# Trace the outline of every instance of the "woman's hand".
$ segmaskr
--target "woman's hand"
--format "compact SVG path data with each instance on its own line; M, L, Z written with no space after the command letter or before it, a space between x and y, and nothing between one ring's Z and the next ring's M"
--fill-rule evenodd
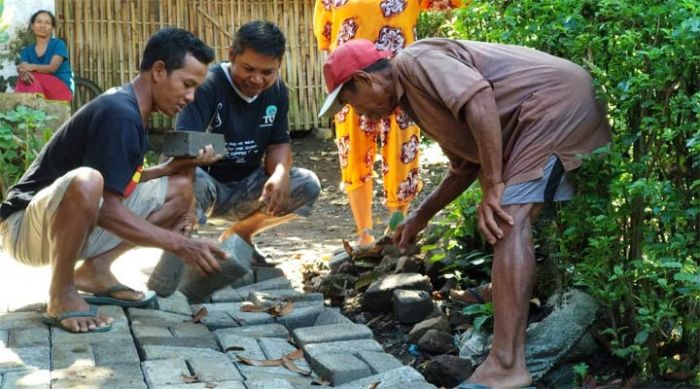
M36 70L36 66L32 64L25 62L23 62L18 65L17 64L17 69L18 73L32 72Z

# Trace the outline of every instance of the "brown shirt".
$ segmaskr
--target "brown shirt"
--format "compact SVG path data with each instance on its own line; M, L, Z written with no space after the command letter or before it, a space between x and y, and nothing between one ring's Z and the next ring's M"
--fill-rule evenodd
M609 127L602 104L596 100L591 78L585 70L572 62L538 51L518 46L435 38L418 41L397 54L394 60L394 75L400 105L430 137L436 140L450 160L450 167L453 172L459 174L479 163L478 149L471 129L467 125L464 107L475 94L484 88L492 88L502 129L503 151L503 181L511 185L539 178L543 175L543 168L549 155L555 154L568 172L580 166L580 154L586 154L610 141Z

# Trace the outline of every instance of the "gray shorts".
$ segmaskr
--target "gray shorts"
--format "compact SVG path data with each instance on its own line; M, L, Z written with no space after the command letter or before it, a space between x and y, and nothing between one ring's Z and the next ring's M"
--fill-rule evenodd
M567 201L573 199L574 189L574 185L572 179L572 173L565 171L560 160L554 155L550 155L544 169L544 175L538 179L517 184L506 187L502 196L502 205L507 205L556 202Z
M196 207L197 217L200 224L205 224L208 217L221 218L231 221L241 220L260 209L259 199L262 194L264 185L270 177L262 167L240 181L224 183L218 181L200 168L196 169L195 187ZM291 195L284 214L294 213L300 216L308 216L312 206L320 194L320 183L316 174L309 170L301 168L291 168L290 175Z
M50 253L49 228L68 187L76 176L83 168L78 168L67 173L39 192L34 196L26 209L12 213L0 226L0 237L4 250L18 261L28 265L37 266L45 265L50 263ZM163 205L167 189L167 176L139 184L131 195L124 202L125 206L135 214L145 218ZM79 259L91 258L115 248L123 240L115 235L97 226L90 233Z

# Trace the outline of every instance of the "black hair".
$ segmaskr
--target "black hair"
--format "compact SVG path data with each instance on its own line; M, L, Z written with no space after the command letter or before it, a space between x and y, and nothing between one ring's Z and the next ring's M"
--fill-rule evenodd
M281 59L285 51L286 39L280 28L271 22L263 21L252 21L241 26L235 34L232 44L233 54L236 55L243 53L246 49L250 49L259 54Z
M170 27L158 31L150 37L145 48L140 66L140 71L142 72L150 70L155 62L159 60L164 62L166 71L169 73L184 66L185 57L188 53L195 57L200 63L209 64L214 60L214 50L190 32L179 28Z
M373 73L382 71L390 67L390 60L386 58L382 58L375 62L362 69L366 73ZM347 90L351 93L355 93L357 91L356 87L354 83L354 78L352 78L346 82L343 87L343 90Z
M56 28L56 23L57 25L56 19L52 12L51 12L47 10L38 10L33 14L31 15L30 20L29 26L31 30L31 27L34 23L38 15L45 13L50 16L52 27Z

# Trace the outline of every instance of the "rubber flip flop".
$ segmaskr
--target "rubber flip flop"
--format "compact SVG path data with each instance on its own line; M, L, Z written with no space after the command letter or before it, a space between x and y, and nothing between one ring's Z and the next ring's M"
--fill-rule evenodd
M141 307L146 306L152 303L156 297L156 293L150 290L143 292L145 297L140 300L128 300L112 297L112 294L121 291L135 291L135 290L123 284L120 283L100 292L92 294L80 294L88 304L103 305L114 305L124 307Z
M42 321L46 324L52 327L56 327L68 332L73 333L107 332L111 330L112 325L110 324L92 329L88 328L88 332L76 332L65 326L60 322L63 320L72 318L89 317L97 317L97 307L94 305L90 305L90 309L86 311L68 311L56 317L52 317L46 313L43 316Z
M491 389L488 386L476 383L463 382L463 383L458 386L457 389Z

